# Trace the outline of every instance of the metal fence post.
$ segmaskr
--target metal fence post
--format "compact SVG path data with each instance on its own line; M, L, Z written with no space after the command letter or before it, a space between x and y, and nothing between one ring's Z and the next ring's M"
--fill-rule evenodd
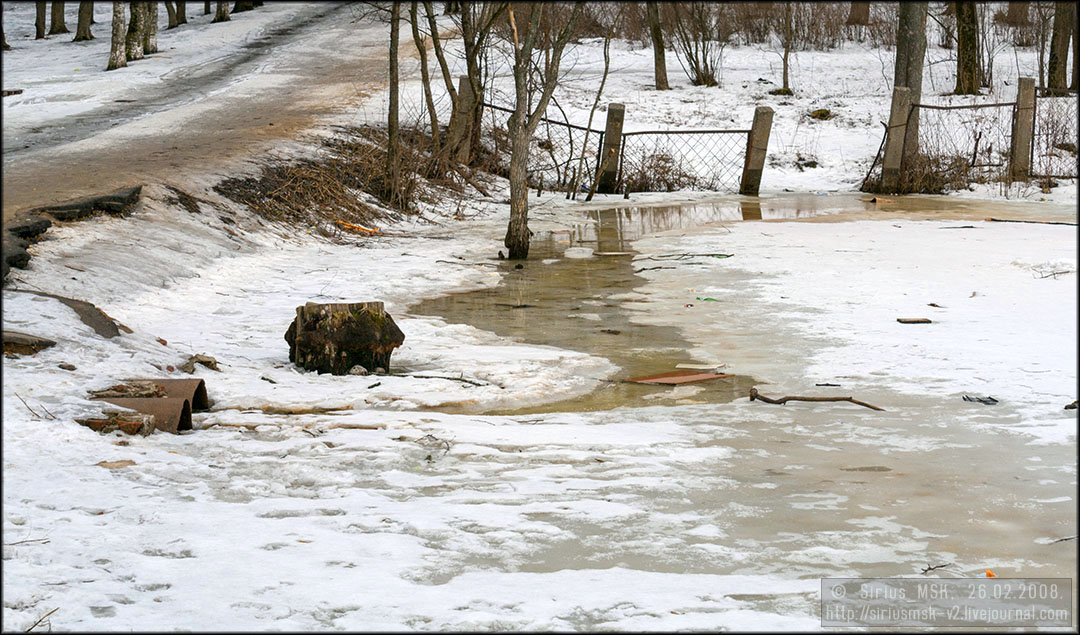
M912 107L909 87L897 86L894 90L887 133L882 170L882 192L894 192L899 191L901 167L907 123Z
M774 112L772 108L765 106L759 106L755 110L752 126L748 138L743 171L740 186L740 194L756 196L758 195L771 127Z
M619 158L622 141L622 130L625 112L625 105L620 103L612 103L608 105L607 119L602 148L602 153L600 158L601 172L597 185L597 192L607 194L614 193L617 180L619 165Z
M1015 117L1013 124L1011 139L1010 158L1011 170L1010 181L1026 180L1030 177L1033 136L1035 100L1035 79L1028 77L1021 77L1019 81Z

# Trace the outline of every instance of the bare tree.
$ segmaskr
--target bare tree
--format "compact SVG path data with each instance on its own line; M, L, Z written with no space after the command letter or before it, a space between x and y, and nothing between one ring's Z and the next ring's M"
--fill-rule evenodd
M926 44L926 25L928 2L900 2L898 6L898 16L896 46L896 55L894 71L894 86L904 86L909 88L912 103L917 103L921 101L923 67ZM909 160L918 153L918 109L914 109L910 117L906 130L904 146L904 159Z
M64 2L53 1L51 5L51 10L49 35L69 33L70 32L65 23L64 14Z
M1067 66L1069 46L1069 40L1074 29L1075 11L1075 5L1071 2L1055 2L1053 28L1047 67L1047 88L1056 93L1064 93L1067 85Z
M1023 2L1009 1L1007 9L1006 23L1013 26L1025 25L1030 23L1029 14L1029 2Z
M204 1L204 11L203 15L207 15L211 13L211 3L209 0L205 0L207 1Z
M211 23L217 23L226 21L230 21L229 8L228 2L219 0L216 6L216 13Z
M488 47L489 39L498 20L507 10L507 2L465 2L460 4L460 13L456 16L461 32L466 70L473 100L461 100L455 89L450 91L454 105L447 133L446 150L451 160L468 165L475 154L471 149L479 147L480 122L482 113L484 68L483 56ZM452 86L453 80L444 64L440 52L436 49L445 81ZM433 33L436 27L433 18L431 22Z
M1070 89L1076 91L1080 86L1080 20L1078 20L1077 11L1074 5L1073 12L1074 12L1072 42L1073 54L1072 79Z
M414 0L410 3L409 14L409 20L414 43L419 55L422 85L426 108L429 116L431 135L431 156L438 156L441 145L438 116L434 103L431 86L431 81L428 64L427 49L425 40L421 33L418 15L418 2Z
M659 5L656 1L646 2L647 17L654 58L654 77L656 90L670 90L666 69L665 48L661 25ZM605 47L609 42L605 40Z
M177 25L187 24L186 11L186 1L182 0L178 0L175 2L176 8L176 15Z
M146 12L144 8L144 2L140 1L130 2L130 17L125 38L125 49L127 61L135 61L144 58L144 38L146 18Z
M47 3L43 1L39 1L35 3L36 7L35 32L35 39L41 39L45 38L46 32L46 25Z
M252 10L255 8L255 2L248 0L237 0L234 4L232 11L234 13Z
M694 86L713 86L718 84L718 74L721 68L723 51L735 29L733 22L727 15L727 5L723 3L697 1L693 2L680 2L673 4L675 16L673 31L676 55L691 82Z
M532 137L545 112L557 82L562 53L571 36L583 9L584 2L575 2L569 15L559 21L563 26L557 33L553 33L553 20L544 20L544 12L552 10L559 3L537 2L530 5L524 35L520 35L512 7L508 11L512 37L514 82L516 103L506 125L511 141L511 154L509 175L510 189L510 218L504 241L510 259L525 259L529 250L527 161Z
M860 26L864 26L869 25L870 19L870 2L851 2L849 13L845 23L846 25L851 26L855 25Z
M401 205L400 192L401 149L398 121L399 101L399 67L398 60L400 13L400 2L393 1L391 11L389 62L389 93L387 161L386 170L389 177L389 190L387 198L395 205Z
M792 22L793 16L792 3L789 1L784 2L782 24L781 32L782 36L781 41L783 50L782 59L782 87L779 94L792 95L789 83L789 70L790 66L789 61L790 55L793 45L793 33Z
M113 7L111 41L109 60L106 70L108 71L126 67L127 63L125 44L125 36L126 28L124 7L125 3L117 0L112 3Z
M954 94L961 94L974 95L979 93L979 66L978 62L979 42L979 25L975 2L955 2L955 8L957 31L957 68Z
M173 2L166 1L164 2L167 12L168 20L167 25L167 29L172 29L178 26L176 9Z
M94 39L91 30L91 19L93 15L93 2L82 1L79 5L77 29L76 34L73 41L84 41Z
M145 18L143 39L144 43L144 54L148 55L158 52L157 38L158 28L158 9L156 1L144 2L144 14Z

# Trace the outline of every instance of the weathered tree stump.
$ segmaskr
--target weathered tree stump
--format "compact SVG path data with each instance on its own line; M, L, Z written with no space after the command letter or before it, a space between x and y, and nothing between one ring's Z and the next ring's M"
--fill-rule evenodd
M321 304L311 302L296 308L296 317L284 336L290 347L289 360L304 369L344 376L358 364L370 372L380 368L389 373L391 353L404 342L404 335L380 302Z

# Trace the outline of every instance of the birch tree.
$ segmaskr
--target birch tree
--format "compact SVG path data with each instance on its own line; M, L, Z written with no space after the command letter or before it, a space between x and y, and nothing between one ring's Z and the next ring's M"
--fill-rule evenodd
M144 43L145 20L144 2L139 1L130 3L130 17L125 38L125 49L127 61L135 61L144 58L144 51L143 47Z
M145 55L152 54L158 52L157 38L158 28L158 9L156 0L143 3L144 17L143 46Z
M227 1L222 1L218 0L216 7L216 13L211 23L217 23L226 21L230 21L229 9L229 5Z
M127 63L125 40L126 27L125 20L124 2L114 0L113 4L111 41L109 61L106 70L109 71L124 67L126 67Z
M584 2L575 2L561 29L556 33L552 33L554 19L545 25L544 12L552 10L553 2L537 2L531 4L523 35L519 30L512 6L508 11L512 39L514 84L516 103L507 123L511 144L511 154L509 175L510 189L510 218L504 241L510 259L525 259L529 250L527 161L532 137L545 112L557 82L562 53L571 36L583 10Z

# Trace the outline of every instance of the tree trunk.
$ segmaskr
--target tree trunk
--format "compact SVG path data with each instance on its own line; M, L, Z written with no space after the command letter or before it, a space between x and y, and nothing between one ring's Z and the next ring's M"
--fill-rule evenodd
M93 14L93 2L82 1L79 5L77 29L76 34L73 41L84 41L94 39L91 30L91 18Z
M1029 14L1029 2L1019 2L1009 1L1008 6L1006 20L1007 24L1014 26L1026 25L1030 23Z
M513 38L514 59L513 72L516 98L514 111L506 122L511 142L510 179L510 218L504 241L510 259L523 259L528 257L530 232L527 225L528 218L527 163L531 139L542 118L559 78L559 69L563 51L572 34L585 3L576 1L571 14L557 35L547 33L549 40L543 43L544 55L542 61L533 60L533 54L542 28L543 10L553 3L536 2L533 6L523 36L519 37L518 28L515 23L513 8L507 10Z
M211 2L209 1L205 1L204 4L204 11L203 15L207 15L211 13Z
M530 233L528 226L528 197L527 164L530 142L529 136L523 125L511 136L511 156L509 170L510 200L510 219L503 244L508 248L508 259L524 259L528 257Z
M660 19L658 2L646 2L647 16L654 57L654 74L656 90L670 90L666 69L665 49Z
M431 132L431 156L437 156L440 145L438 119L434 104L430 82L427 53L425 44L419 30L418 15L418 2L414 0L409 4L410 22L414 44L419 54L423 94L428 112Z
M167 29L172 29L178 26L176 10L172 2L166 1L164 2L167 12L168 18Z
M211 23L217 23L231 20L230 19L229 12L229 5L227 1L222 1L218 0L217 5L216 13Z
M36 8L35 31L35 39L41 39L45 38L46 30L46 15L47 3L43 1L35 2Z
M1072 2L1054 2L1053 28L1047 67L1047 87L1057 94L1065 92L1067 77L1067 62L1070 36L1073 29L1073 13L1075 6Z
M0 40L2 40L2 50L11 50L10 45L6 41L6 35L3 30L1 23L0 25Z
M69 33L70 31L66 26L64 10L65 8L65 2L52 2L51 6L49 35Z
M852 2L848 16L846 21L846 25L869 25L869 20L870 2Z
M187 23L186 12L186 2L182 0L175 1L177 21L177 25L185 24Z
M394 206L399 207L402 203L400 195L400 183L401 153L398 122L399 98L399 67L398 60L400 13L400 2L394 1L391 8L390 44L389 49L389 90L387 162L386 169L389 176L390 189L386 197Z
M144 54L143 45L144 41L145 21L145 13L142 6L143 2L130 2L130 17L128 24L125 40L125 45L126 57L128 61L135 61L143 58Z
M978 70L978 23L975 2L956 2L957 38L957 68L955 90L955 94L975 95L979 93Z
M896 44L896 56L894 72L894 85L909 87L912 104L920 103L921 99L923 66L926 44L926 36L927 2L900 2L898 8L898 20ZM918 110L915 109L908 121L905 138L903 158L908 161L918 153Z
M158 9L156 1L144 2L144 14L145 20L144 29L144 54L148 55L158 52L157 38L158 28Z
M69 33L70 32L65 23L64 14L64 2L59 2L53 1L51 7L51 17L50 22L49 35Z
M114 70L126 66L125 37L126 26L125 21L124 2L118 1L113 1L113 8L111 42L110 53L108 65L106 70Z
M784 32L782 68L782 89L787 94L791 94L789 83L789 59L792 42L792 11L791 2L785 2L784 7Z
M1076 91L1080 86L1080 20L1077 15L1077 10L1074 5L1073 10L1073 32L1072 37L1073 59L1071 89Z
M232 13L234 13L252 10L254 9L254 2L248 1L237 0L234 4L232 9Z

